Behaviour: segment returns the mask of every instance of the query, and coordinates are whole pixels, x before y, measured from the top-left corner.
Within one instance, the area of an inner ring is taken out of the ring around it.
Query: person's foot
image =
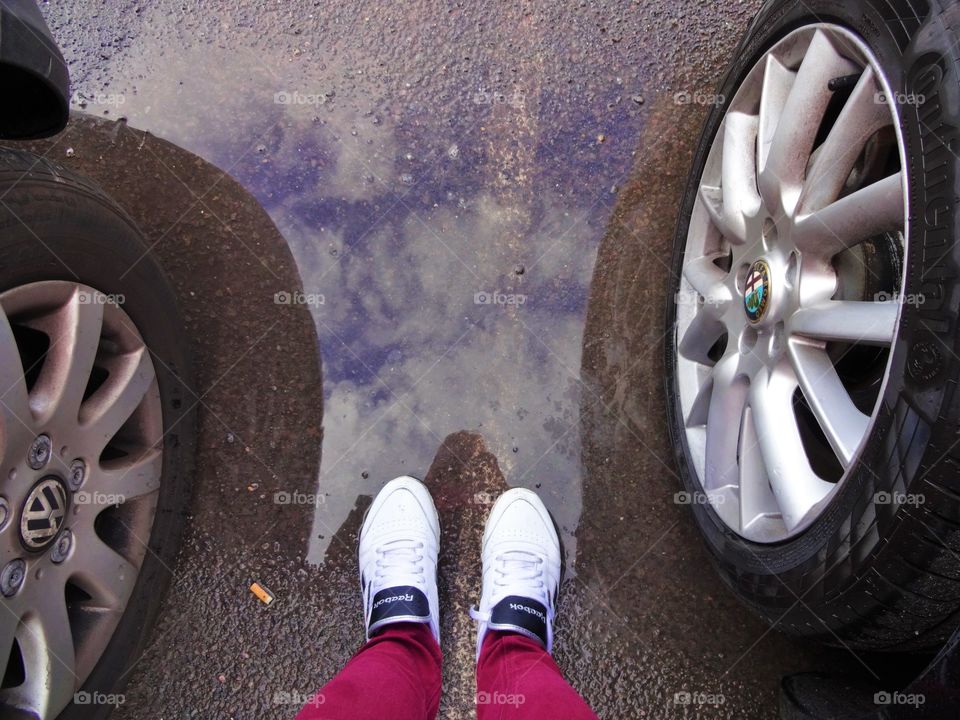
[[[437,559],[440,533],[438,515],[428,490],[419,480],[405,476],[392,480],[378,494],[367,513],[360,533],[359,546],[359,563],[365,613],[367,640],[389,624],[401,622],[428,623],[439,644],[439,620],[437,578]]]
[[[478,658],[487,631],[494,630],[518,633],[541,643],[549,653],[552,649],[552,624],[561,573],[561,547],[555,527],[545,506],[534,492],[517,488],[504,493],[491,510],[484,532],[482,551],[483,576],[480,606],[471,610],[471,616],[479,622],[477,648]]]

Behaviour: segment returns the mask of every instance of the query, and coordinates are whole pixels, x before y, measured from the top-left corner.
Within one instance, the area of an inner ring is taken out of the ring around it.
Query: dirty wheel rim
[[[889,371],[890,356],[904,302],[907,179],[897,103],[910,100],[895,95],[872,53],[856,35],[836,25],[818,24],[798,29],[774,45],[746,76],[729,105],[708,154],[688,230],[678,294],[676,337],[678,399],[694,470],[704,492],[693,501],[708,503],[729,528],[751,541],[766,543],[783,541],[804,531],[824,511],[851,471],[874,424]]]
[[[142,565],[155,516],[162,461],[162,409],[152,357],[135,325],[121,307],[123,298],[109,297],[86,285],[58,281],[31,283],[0,293],[0,492],[6,512],[0,526],[3,606],[0,610],[0,662],[4,668],[0,706],[50,718],[56,715],[72,700],[104,652],[126,608]]]

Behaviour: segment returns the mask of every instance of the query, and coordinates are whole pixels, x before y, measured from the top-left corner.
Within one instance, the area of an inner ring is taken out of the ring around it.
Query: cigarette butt
[[[250,587],[250,590],[260,601],[266,605],[270,605],[274,600],[273,594],[267,589],[255,581]]]

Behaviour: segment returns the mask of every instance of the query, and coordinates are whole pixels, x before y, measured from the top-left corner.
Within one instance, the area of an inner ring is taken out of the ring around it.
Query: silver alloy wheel
[[[875,421],[904,297],[906,242],[906,162],[895,97],[873,54],[856,35],[837,25],[819,24],[799,28],[775,44],[749,72],[729,105],[707,158],[687,237],[677,304],[677,383],[687,442],[704,498],[727,525],[741,536],[760,543],[779,542],[801,533],[821,514],[849,473]]]
[[[102,655],[126,607],[145,556],[154,519],[162,466],[162,408],[152,358],[132,320],[114,301],[91,287],[57,281],[26,284],[0,294],[0,494],[15,517],[0,530],[0,568],[25,568],[0,607],[0,706],[31,712],[44,719],[55,717],[73,698]],[[46,459],[31,448],[45,435],[52,450]]]

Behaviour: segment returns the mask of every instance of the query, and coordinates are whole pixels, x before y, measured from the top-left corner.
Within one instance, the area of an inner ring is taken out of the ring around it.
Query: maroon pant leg
[[[441,652],[427,624],[417,623],[398,623],[389,626],[362,647],[337,675],[311,698],[297,716],[297,720],[435,720],[438,711],[441,688]]]
[[[490,631],[484,640],[477,669],[477,720],[597,720],[596,716],[581,697],[565,680],[553,659],[537,642],[518,634]]]

